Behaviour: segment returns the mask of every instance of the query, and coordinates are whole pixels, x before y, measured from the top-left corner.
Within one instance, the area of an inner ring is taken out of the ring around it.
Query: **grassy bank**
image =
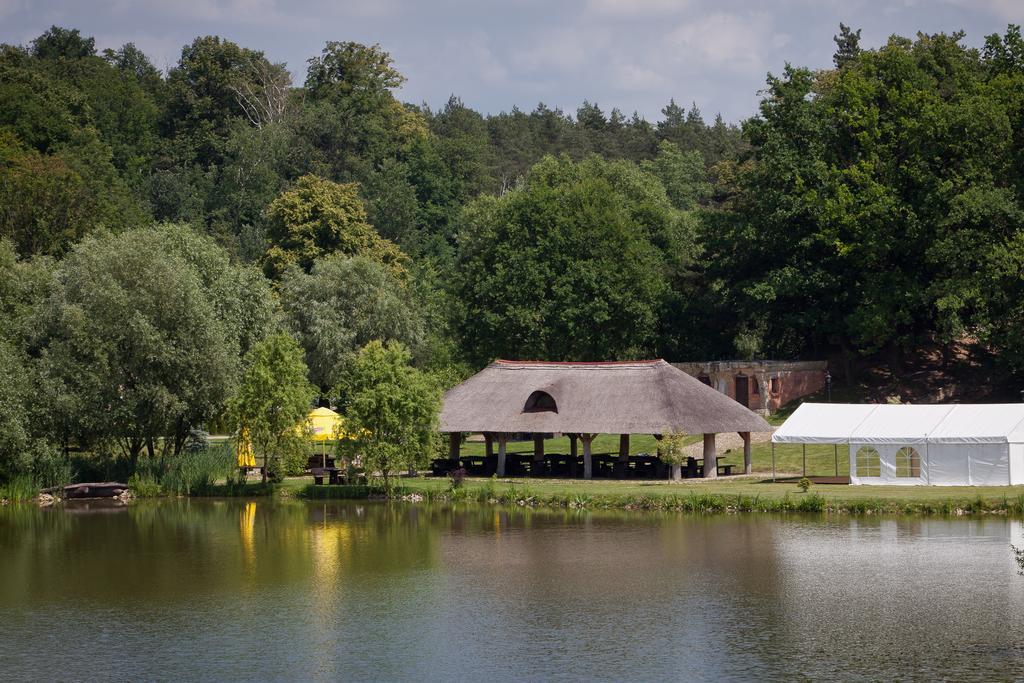
[[[823,512],[865,514],[963,514],[996,513],[1024,516],[1024,487],[861,487],[817,485],[804,494],[794,483],[772,483],[751,477],[711,482],[654,482],[505,479],[467,479],[461,488],[452,489],[447,480],[435,478],[402,479],[392,492],[393,496],[431,501],[472,502],[566,508],[654,510],[696,512]],[[284,492],[304,498],[357,498],[382,493],[373,487],[315,486],[302,479],[292,479],[281,485]]]

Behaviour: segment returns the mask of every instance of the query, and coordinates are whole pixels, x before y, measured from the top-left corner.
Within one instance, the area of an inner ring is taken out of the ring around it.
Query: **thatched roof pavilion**
[[[737,432],[744,436],[747,468],[749,472],[749,432],[770,431],[770,427],[760,416],[663,360],[619,362],[569,363],[497,360],[475,375],[446,393],[440,419],[440,431],[454,433],[481,432],[490,438],[497,436],[501,448],[506,434],[518,432],[544,433],[557,432],[580,436],[584,444],[585,471],[590,441],[597,433],[623,434],[627,456],[629,434],[661,434],[678,431],[705,435],[705,457],[714,457],[714,433]],[[705,469],[706,476],[716,476],[714,467]]]

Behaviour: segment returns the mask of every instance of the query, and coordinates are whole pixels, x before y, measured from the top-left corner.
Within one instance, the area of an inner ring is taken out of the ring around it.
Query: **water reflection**
[[[87,662],[90,670],[117,671],[128,678],[251,679],[572,679],[635,680],[675,679],[975,677],[1004,679],[1024,676],[1024,578],[1016,576],[1009,542],[1024,546],[1020,522],[996,517],[977,519],[808,518],[757,516],[691,516],[346,502],[147,500],[127,507],[24,508],[0,510],[0,655],[6,678],[35,678],[43,650],[50,670],[70,671]]]

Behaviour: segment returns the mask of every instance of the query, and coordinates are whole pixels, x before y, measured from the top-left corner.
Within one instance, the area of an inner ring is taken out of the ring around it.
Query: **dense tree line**
[[[959,33],[893,37],[879,49],[861,50],[858,32],[841,26],[833,68],[814,71],[789,65],[768,79],[759,111],[739,127],[669,100],[657,122],[585,101],[573,114],[546,107],[483,115],[452,96],[439,111],[395,97],[404,79],[382,47],[330,41],[309,63],[303,84],[262,52],[210,35],[183,47],[179,61],[163,74],[133,44],[101,52],[78,31],[54,27],[27,46],[0,45],[0,481],[24,470],[52,480],[70,448],[126,461],[174,459],[198,424],[262,414],[258,387],[276,387],[295,409],[314,394],[367,420],[385,397],[366,388],[379,378],[425,398],[496,356],[566,360],[662,356],[673,359],[884,354],[895,369],[921,344],[977,339],[1015,370],[1023,367],[1024,265],[1024,40],[1015,25],[972,50]],[[375,453],[410,453],[385,443],[365,443]],[[258,432],[261,444],[280,443],[282,431]],[[378,431],[401,433],[399,420]],[[419,435],[400,439],[426,447]],[[276,385],[274,371],[293,379]]]

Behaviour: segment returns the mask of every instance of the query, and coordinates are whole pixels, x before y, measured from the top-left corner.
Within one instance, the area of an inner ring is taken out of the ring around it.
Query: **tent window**
[[[875,448],[868,446],[861,446],[856,453],[856,473],[858,477],[881,477],[880,456],[878,452]]]
[[[522,411],[527,413],[542,412],[558,412],[557,405],[553,397],[545,391],[534,391],[528,398]]]
[[[896,477],[916,478],[920,476],[920,456],[914,448],[908,446],[900,449],[896,454]]]

